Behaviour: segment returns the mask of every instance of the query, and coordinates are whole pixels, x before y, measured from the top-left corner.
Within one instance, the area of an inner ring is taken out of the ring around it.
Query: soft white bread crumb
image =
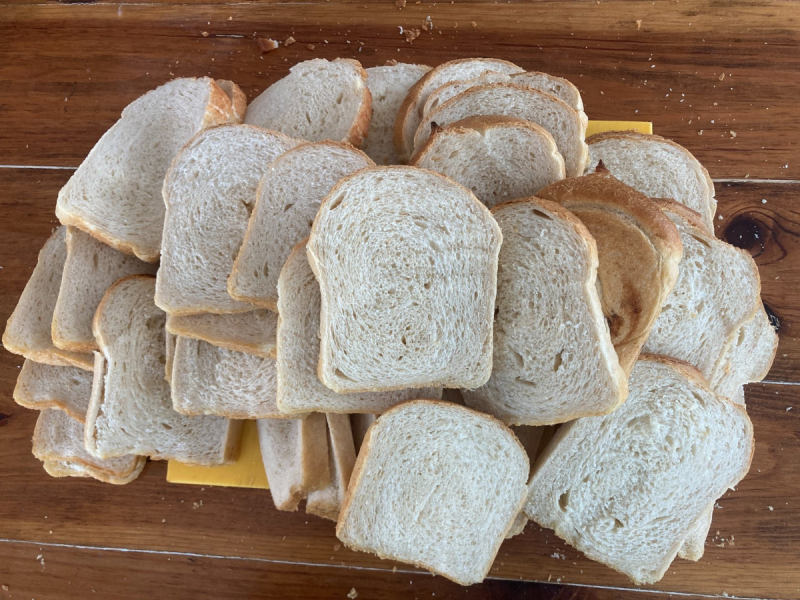
[[[70,417],[84,423],[92,389],[93,373],[76,367],[47,365],[25,359],[13,392],[13,398],[17,404],[34,410],[55,409],[64,410]]]

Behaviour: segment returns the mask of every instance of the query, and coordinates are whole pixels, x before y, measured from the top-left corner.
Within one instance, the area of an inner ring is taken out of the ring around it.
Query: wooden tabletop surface
[[[800,599],[800,349],[796,330],[800,315],[800,6],[786,1],[702,1],[556,0],[532,3],[459,0],[434,3],[386,0],[216,3],[212,0],[133,0],[76,4],[27,0],[0,0],[0,321],[6,322],[35,263],[37,252],[57,222],[53,213],[57,191],[128,102],[173,77],[204,75],[235,80],[252,98],[297,62],[316,57],[354,57],[371,67],[392,59],[433,65],[459,57],[493,56],[571,79],[581,90],[589,118],[653,121],[655,131],[685,145],[703,162],[715,180],[719,203],[718,236],[751,252],[760,267],[764,302],[780,326],[780,348],[767,382],[747,387],[747,403],[758,441],[751,471],[737,489],[721,498],[701,562],[675,561],[664,579],[647,592]],[[467,589],[408,567],[347,550],[335,538],[333,524],[302,513],[278,513],[265,491],[173,485],[165,483],[165,464],[150,462],[138,480],[122,488],[78,479],[50,479],[30,451],[36,413],[17,407],[10,397],[22,360],[2,350],[0,370],[0,598],[511,598],[641,598],[627,578],[589,560],[534,524],[502,546],[488,582]],[[286,39],[291,35],[297,42],[262,55],[256,38]],[[401,30],[421,33],[409,43]]]

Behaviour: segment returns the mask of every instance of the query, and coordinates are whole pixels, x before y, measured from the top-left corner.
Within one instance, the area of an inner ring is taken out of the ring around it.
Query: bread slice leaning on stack
[[[84,423],[92,389],[93,373],[76,367],[47,365],[25,359],[13,392],[14,401],[21,406],[34,410],[57,409],[63,410],[73,419]]]
[[[204,341],[219,347],[264,357],[275,358],[275,348],[278,317],[273,311],[259,309],[242,313],[220,314],[204,313],[189,315],[167,317],[166,326],[167,331],[172,334]]]
[[[328,486],[320,490],[309,493],[306,506],[306,512],[330,520],[337,521],[356,459],[356,453],[349,416],[344,414],[326,414],[329,467],[331,480]]]

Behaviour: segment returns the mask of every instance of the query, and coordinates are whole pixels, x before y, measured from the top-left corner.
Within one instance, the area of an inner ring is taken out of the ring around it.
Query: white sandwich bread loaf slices
[[[89,353],[98,349],[92,331],[92,322],[96,309],[107,289],[118,280],[129,275],[144,274],[155,275],[159,266],[144,262],[133,256],[121,252],[101,242],[77,228],[68,226],[66,236],[66,258],[51,327],[53,342],[57,347],[74,352]]]
[[[367,73],[357,60],[338,58],[332,61],[317,59],[301,62],[292,67],[288,75],[270,86],[250,103],[245,119],[245,123],[281,132],[289,136],[310,141],[330,140],[347,142],[359,148],[368,131],[371,113],[371,95],[367,85]]]
[[[411,167],[373,167],[347,177],[336,185],[321,205],[307,245],[308,260],[320,284],[321,297],[319,378],[326,386],[339,393],[398,390],[413,387],[477,387],[484,384],[491,373],[492,347],[492,320],[496,287],[497,259],[503,235],[490,213],[468,190],[442,175]]]
[[[52,477],[59,478],[68,477],[91,478],[96,479],[102,482],[120,485],[128,483],[137,477],[139,473],[123,475],[119,475],[102,471],[73,460],[65,460],[54,459],[43,461],[43,466],[46,473]]]
[[[488,72],[508,74],[515,73],[523,73],[524,69],[508,61],[485,58],[470,58],[446,62],[432,69],[418,80],[411,88],[397,111],[394,128],[393,139],[399,161],[404,163],[410,159],[414,149],[414,136],[422,119],[425,104],[429,96],[440,87],[450,82],[470,80]]]
[[[525,499],[530,460],[511,430],[491,417],[445,401],[417,400],[399,405],[383,414],[370,428],[359,453],[339,518],[336,535],[347,547],[376,554],[382,558],[410,563],[464,585],[478,583],[486,577],[501,544],[510,530]]]
[[[349,416],[344,414],[327,414],[327,438],[330,476],[331,480],[329,485],[321,490],[310,492],[307,499],[306,512],[324,518],[337,521],[357,456]]]
[[[509,83],[497,83],[470,88],[442,104],[422,119],[414,137],[415,153],[421,150],[436,127],[443,127],[470,116],[500,115],[531,121],[541,126],[551,134],[564,160],[566,177],[576,177],[583,174],[588,160],[588,149],[584,139],[588,122],[584,115],[557,98],[540,90]]]
[[[260,448],[270,490],[275,506],[278,510],[291,511],[297,510],[300,501],[306,498],[309,493],[326,488],[330,483],[331,474],[329,464],[325,414],[314,413],[303,419],[266,419],[258,420],[257,425]]]
[[[92,389],[93,373],[76,367],[66,366],[56,366],[38,363],[25,359],[13,392],[13,397],[16,403],[24,407],[37,410],[58,409],[65,411],[70,417],[84,423]]]
[[[164,376],[166,358],[165,315],[154,303],[155,279],[149,276],[131,276],[120,281],[107,291],[96,313],[93,329],[102,353],[95,353],[95,374],[85,430],[85,444],[88,451],[99,458],[109,458],[126,454],[144,455],[154,459],[174,459],[185,463],[203,465],[218,465],[234,460],[238,450],[241,422],[215,416],[186,416],[174,411],[169,385]]]
[[[593,135],[587,140],[590,157],[586,172],[594,172],[600,162],[618,179],[648,196],[656,198],[670,198],[699,213],[706,227],[713,232],[713,221],[717,205],[713,183],[707,171],[697,159],[685,148],[660,136],[629,131],[612,131]]]
[[[745,410],[710,390],[700,372],[683,362],[653,355],[643,355],[632,370],[629,398],[617,411],[606,416],[580,419],[561,427],[535,466],[525,507],[526,515],[587,555],[627,575],[637,584],[655,583],[663,576],[696,522],[716,499],[739,482],[749,470],[753,449],[753,428]]]
[[[398,164],[399,161],[393,140],[395,121],[399,110],[411,87],[431,69],[430,66],[402,63],[367,68],[367,85],[371,93],[372,101],[372,115],[367,136],[362,145],[362,149],[378,166]]]
[[[350,422],[356,453],[360,450],[363,441],[369,428],[375,421],[379,415],[367,413],[355,413],[350,415]]]
[[[712,523],[714,504],[712,502],[701,514],[690,527],[689,531],[680,548],[677,555],[679,558],[696,562],[700,560],[704,553],[705,542]]]
[[[157,276],[156,305],[171,315],[184,315],[204,312],[217,313],[245,312],[254,308],[249,304],[234,300],[227,293],[227,280],[242,242],[253,207],[259,182],[273,160],[299,143],[282,134],[247,125],[230,125],[210,129],[199,134],[176,156],[164,182],[164,201],[167,207],[164,228],[161,263]]]
[[[496,306],[494,317],[493,369],[489,381],[482,387],[461,392],[467,405],[493,415],[509,425],[542,425],[566,422],[579,417],[606,414],[616,409],[627,397],[626,375],[620,366],[603,313],[596,286],[598,257],[594,239],[579,219],[558,204],[535,197],[503,203],[491,211],[502,231],[504,240],[499,259]]]
[[[90,371],[94,368],[91,354],[74,352],[60,349],[54,345],[51,332],[51,325],[62,279],[63,269],[66,258],[66,227],[60,226],[50,236],[39,253],[37,263],[24,289],[14,310],[8,320],[2,338],[3,346],[9,351],[36,362],[58,366],[74,366]]]
[[[254,206],[243,241],[228,279],[228,292],[233,298],[273,310],[277,309],[277,283],[281,269],[294,246],[308,236],[322,200],[340,179],[363,168],[376,165],[364,153],[346,144],[335,142],[320,142],[301,145],[285,153],[270,164],[259,186]]]
[[[149,92],[126,107],[120,119],[100,139],[58,195],[56,214],[61,222],[81,229],[114,248],[149,262],[158,262],[165,211],[161,192],[164,177],[175,155],[196,133],[204,128],[236,120],[234,107],[228,94],[210,77],[175,79]]]
[[[188,415],[215,415],[236,419],[287,418],[278,409],[276,402],[276,372],[275,359],[218,347],[204,341],[181,336],[177,336],[171,367],[171,390],[173,407],[177,412]]]
[[[534,195],[543,187],[565,178],[564,161],[550,133],[535,123],[511,117],[490,115],[465,118],[445,127],[437,129],[414,156],[410,164],[444,174],[471,190],[479,200],[491,209],[501,202]]]
[[[528,426],[512,426],[511,430],[525,450],[528,456],[530,464],[533,465],[538,454],[538,450],[546,427]],[[506,540],[521,534],[522,534],[529,520],[521,509],[517,515],[511,529],[506,535]]]
[[[273,312],[262,308],[242,313],[219,314],[203,313],[179,316],[167,315],[166,328],[169,333],[205,341],[216,346],[263,357],[274,358],[278,316]]]
[[[312,411],[330,413],[381,413],[400,402],[421,397],[439,399],[442,394],[441,388],[416,388],[394,391],[354,393],[336,393],[324,385],[316,375],[320,352],[320,341],[319,337],[321,302],[319,285],[309,264],[306,252],[306,241],[295,247],[283,268],[278,284],[279,295],[278,306],[280,316],[277,337],[277,405],[283,413],[294,414]]]
[[[677,279],[682,253],[682,244],[677,228],[652,200],[622,183],[606,171],[602,170],[586,176],[563,180],[541,190],[539,196],[560,204],[580,219],[595,239],[599,258],[597,285],[603,310],[622,369],[629,374],[663,306]]]

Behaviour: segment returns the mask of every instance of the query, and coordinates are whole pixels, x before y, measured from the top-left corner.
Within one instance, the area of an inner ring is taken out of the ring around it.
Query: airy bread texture
[[[58,366],[74,366],[90,371],[94,368],[91,354],[78,353],[60,349],[54,345],[51,334],[51,325],[58,297],[66,255],[66,227],[62,226],[56,229],[48,239],[39,253],[37,263],[21,295],[17,305],[8,320],[2,338],[3,346],[9,351],[36,362]]]
[[[204,313],[180,316],[167,316],[166,328],[169,333],[205,341],[220,347],[264,357],[275,358],[276,333],[278,317],[273,311],[259,309],[243,313],[221,314]]]
[[[630,392],[627,401],[611,415],[581,419],[562,426],[534,468],[524,513],[542,526],[553,529],[557,535],[590,557],[627,575],[637,584],[654,583],[661,579],[699,516],[728,489],[736,485],[748,471],[753,451],[753,427],[744,409],[710,391],[699,371],[685,363],[652,355],[643,355],[634,367],[629,383]]]
[[[306,512],[324,518],[337,521],[356,459],[356,453],[349,416],[341,414],[326,414],[329,466],[331,480],[328,486],[318,491],[314,491],[309,493],[306,505]]]
[[[242,422],[214,416],[186,416],[174,411],[169,385],[164,376],[166,342],[164,325],[167,316],[154,305],[155,278],[147,276],[132,276],[122,280],[109,289],[97,310],[93,328],[102,353],[95,353],[95,374],[85,430],[85,444],[88,451],[99,458],[109,458],[126,454],[144,455],[156,459],[173,459],[190,464],[209,465],[223,464],[235,459]]]
[[[367,85],[367,73],[357,60],[339,58],[332,61],[315,59],[299,63],[292,67],[289,74],[269,87],[248,106],[245,123],[281,132],[292,137],[312,141],[334,140],[348,142],[359,148],[368,131],[371,113],[371,95]]]
[[[620,367],[603,313],[596,286],[598,258],[594,240],[585,226],[562,206],[545,200],[531,198],[500,204],[492,212],[504,235],[499,260],[496,306],[494,317],[493,371],[487,384],[474,390],[462,389],[462,396],[468,406],[493,415],[509,425],[542,425],[566,422],[579,417],[606,414],[616,409],[627,397],[626,375]]]
[[[198,135],[176,156],[164,182],[164,201],[167,207],[164,228],[161,263],[157,277],[155,304],[173,316],[205,312],[216,313],[233,313],[253,310],[251,305],[235,300],[228,295],[227,280],[242,242],[255,201],[259,182],[273,160],[299,143],[281,134],[246,125],[228,125],[207,130]]]
[[[319,337],[321,301],[319,285],[308,262],[305,240],[295,247],[285,264],[278,282],[279,297],[278,306],[280,316],[278,328],[277,375],[277,406],[283,413],[292,414],[312,411],[331,413],[381,413],[402,401],[423,397],[441,399],[442,388],[407,389],[398,391],[339,394],[322,384],[317,376],[317,366],[320,354],[320,341]]]
[[[588,139],[590,157],[587,172],[594,172],[600,162],[619,180],[650,197],[673,199],[699,213],[708,229],[713,232],[713,220],[716,210],[715,192],[713,183],[707,171],[689,151],[677,144],[660,136],[628,131],[615,131],[596,134]]]
[[[429,71],[412,86],[397,112],[394,129],[393,139],[399,162],[408,162],[414,150],[414,136],[422,119],[424,106],[430,94],[447,83],[473,79],[487,72],[494,72],[507,74],[514,73],[523,73],[524,69],[507,61],[495,59],[481,58],[473,58],[450,61],[442,64]]]
[[[348,547],[416,565],[464,585],[478,583],[485,578],[502,542],[512,526],[525,498],[529,464],[528,456],[511,431],[492,417],[446,402],[427,400],[416,400],[399,405],[382,415],[370,428],[358,456],[338,522],[336,534]]]
[[[554,96],[532,88],[508,83],[497,83],[470,88],[439,106],[422,120],[414,138],[415,153],[420,151],[436,127],[444,127],[469,116],[492,115],[506,116],[527,120],[539,125],[551,134],[564,160],[567,177],[576,177],[583,174],[588,158],[588,149],[584,139],[588,122],[585,116]]]
[[[446,127],[437,129],[411,161],[412,165],[432,170],[444,174],[471,190],[480,201],[490,208],[508,200],[531,196],[547,185],[565,178],[564,161],[551,135],[543,128],[533,122],[507,117],[491,115],[465,118]]]
[[[425,65],[399,63],[397,64],[367,68],[367,85],[371,93],[372,101],[372,114],[368,134],[362,145],[364,151],[378,166],[398,164],[399,160],[393,141],[394,126],[398,111],[412,86],[426,73],[430,71],[430,67]]]
[[[171,384],[173,408],[180,413],[190,415],[215,415],[236,419],[261,419],[286,417],[278,409],[276,403],[276,373],[275,360],[215,346],[201,340],[178,336],[172,361]]]
[[[563,180],[540,191],[539,196],[559,203],[579,218],[595,239],[599,259],[597,284],[604,315],[609,323],[611,338],[618,355],[620,366],[629,374],[662,308],[678,277],[678,268],[682,255],[682,244],[677,228],[652,200],[622,183],[606,171],[598,172],[577,178]]]
[[[229,294],[236,299],[271,309],[276,311],[278,297],[277,284],[281,269],[294,246],[308,236],[322,200],[340,179],[365,167],[374,166],[374,162],[362,152],[346,144],[334,142],[320,142],[298,146],[279,157],[270,165],[259,186],[252,215],[227,284]]]
[[[24,407],[35,410],[54,409],[63,410],[73,419],[84,423],[92,389],[93,374],[83,369],[67,366],[55,366],[38,363],[25,359],[13,392],[13,397],[16,403]]]
[[[324,489],[331,481],[326,434],[326,419],[324,414],[314,413],[303,419],[286,419],[282,420],[268,419],[258,420],[257,425],[261,453],[271,493],[276,509],[286,511],[296,511],[300,502],[311,492]]]
[[[398,390],[413,387],[477,387],[485,383],[491,372],[492,330],[498,255],[503,235],[490,213],[468,190],[442,175],[411,167],[377,167],[365,169],[340,181],[323,201],[307,245],[308,260],[320,284],[321,296],[319,378],[326,386],[339,393]]]
[[[210,77],[175,79],[149,92],[126,107],[120,119],[100,139],[58,195],[56,214],[62,223],[79,228],[120,251],[137,256],[147,262],[158,262],[165,212],[161,191],[165,175],[176,153],[201,129],[230,121],[234,116],[230,97]]]
[[[66,259],[51,326],[51,333],[54,344],[61,349],[83,353],[90,353],[98,348],[92,332],[92,322],[96,309],[107,289],[121,278],[131,275],[142,274],[155,275],[158,268],[155,264],[146,263],[133,256],[121,252],[97,240],[88,234],[74,227],[68,227],[66,235]]]

